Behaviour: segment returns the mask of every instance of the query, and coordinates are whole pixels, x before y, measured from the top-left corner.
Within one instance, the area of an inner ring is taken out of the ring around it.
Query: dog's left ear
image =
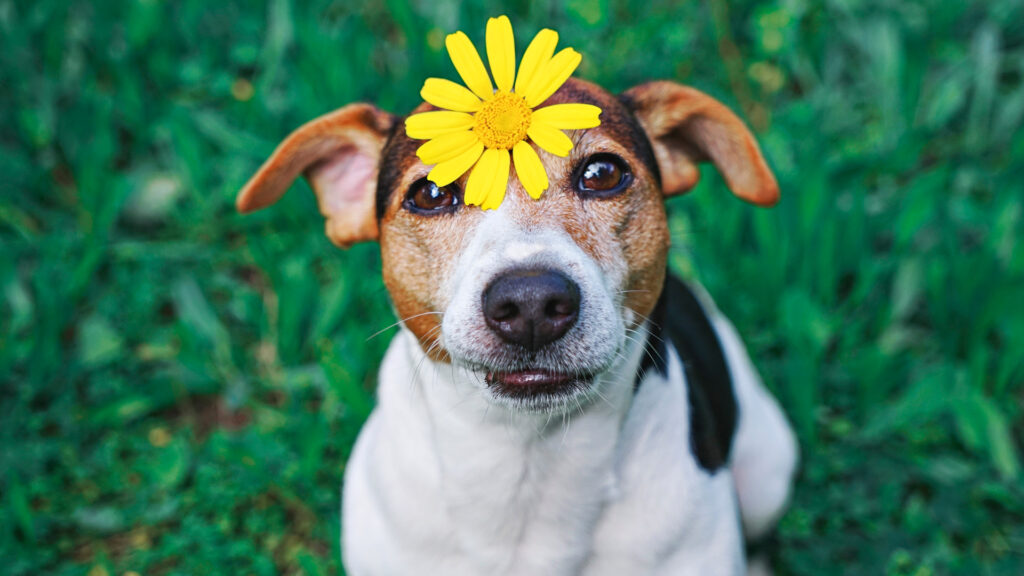
[[[753,136],[743,122],[725,106],[713,98],[695,89],[666,81],[656,81],[637,86],[622,94],[622,101],[632,109],[652,144],[662,178],[663,191],[667,195],[686,193],[696,185],[700,177],[698,163],[710,160],[722,174],[729,188],[737,196],[756,205],[769,206],[778,202],[779,190],[774,175],[768,167]]]
[[[347,247],[356,242],[377,240],[379,233],[375,210],[378,167],[382,151],[394,123],[394,117],[369,104],[362,103],[349,105],[308,122],[286,138],[239,193],[235,204],[240,212],[250,212],[272,205],[283,195],[300,174],[304,175],[316,194],[320,210],[326,219],[325,233],[332,242],[341,247]]]

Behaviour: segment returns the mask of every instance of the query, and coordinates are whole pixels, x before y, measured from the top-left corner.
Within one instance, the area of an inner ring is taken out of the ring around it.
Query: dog
[[[306,124],[288,136],[239,193],[236,208],[246,213],[272,205],[303,174],[316,194],[328,238],[341,248],[363,241],[379,241],[384,281],[401,325],[380,366],[377,405],[363,427],[346,468],[343,492],[342,555],[349,575],[620,575],[743,574],[747,568],[744,545],[770,533],[786,505],[799,455],[794,435],[777,403],[764,388],[735,330],[702,289],[666,275],[670,237],[663,200],[694,188],[702,162],[713,163],[734,195],[757,205],[771,205],[779,198],[778,185],[746,125],[722,104],[696,89],[665,81],[645,83],[616,96],[589,82],[570,78],[546,103],[590,103],[602,108],[600,127],[569,132],[575,147],[565,159],[539,152],[552,186],[538,201],[528,197],[516,177],[510,178],[504,202],[494,211],[464,204],[460,192],[466,177],[444,188],[431,183],[399,118],[365,103],[349,105]],[[434,109],[424,102],[415,113]]]

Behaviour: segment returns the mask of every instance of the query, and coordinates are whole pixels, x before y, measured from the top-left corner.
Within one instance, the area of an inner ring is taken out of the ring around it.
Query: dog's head
[[[465,177],[441,189],[426,179],[429,169],[414,154],[422,142],[408,139],[398,119],[367,104],[353,104],[305,124],[286,139],[239,194],[237,205],[243,213],[272,205],[302,173],[316,193],[329,239],[342,248],[359,241],[380,241],[384,278],[398,315],[432,360],[452,363],[478,374],[479,387],[491,402],[550,411],[578,402],[589,393],[593,380],[615,364],[631,335],[652,311],[662,289],[670,240],[663,198],[690,190],[699,180],[698,162],[712,161],[734,194],[755,204],[770,205],[778,199],[777,184],[747,127],[723,105],[697,90],[668,82],[648,82],[617,97],[590,83],[571,79],[544,104],[571,102],[597,104],[602,110],[600,127],[569,132],[575,146],[564,159],[538,150],[551,185],[539,200],[530,199],[513,171],[504,201],[496,211],[463,204]]]

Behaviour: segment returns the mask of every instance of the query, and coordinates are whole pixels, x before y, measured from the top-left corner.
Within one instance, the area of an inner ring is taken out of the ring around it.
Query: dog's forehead
[[[560,89],[545,102],[543,106],[565,103],[584,103],[601,107],[601,125],[587,130],[592,136],[591,140],[605,138],[618,142],[622,149],[630,151],[658,180],[659,173],[652,147],[645,133],[631,111],[621,100],[595,84],[582,80],[570,78]],[[425,141],[410,139],[405,132],[403,122],[397,122],[395,128],[383,150],[378,179],[377,196],[377,217],[382,218],[390,202],[392,194],[407,171],[421,165],[415,153]],[[411,114],[437,110],[437,108],[427,103],[421,103]]]

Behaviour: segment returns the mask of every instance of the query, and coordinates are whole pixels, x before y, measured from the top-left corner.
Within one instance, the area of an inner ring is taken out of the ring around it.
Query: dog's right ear
[[[306,123],[286,138],[239,193],[235,204],[240,212],[250,212],[272,205],[283,195],[299,175],[303,174],[317,195],[319,209],[326,219],[325,233],[332,242],[341,247],[347,247],[356,242],[376,240],[379,233],[375,210],[375,194],[380,156],[395,121],[393,116],[368,104],[352,104]]]

